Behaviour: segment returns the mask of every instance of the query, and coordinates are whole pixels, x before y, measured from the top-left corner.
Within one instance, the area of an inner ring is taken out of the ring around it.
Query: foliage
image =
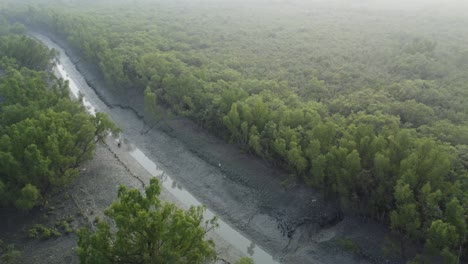
[[[20,66],[26,67],[30,69],[39,71],[44,70],[50,70],[54,64],[54,60],[57,55],[57,51],[49,49],[35,40],[23,35],[11,35],[7,36],[0,37],[0,57],[7,57],[14,58]],[[23,30],[18,25],[18,29],[15,29],[15,32],[21,33]]]
[[[0,100],[0,176],[0,206],[8,206],[13,205],[22,210],[28,210],[41,203],[46,202],[47,195],[62,188],[71,182],[78,175],[78,165],[92,157],[96,143],[100,142],[112,132],[116,133],[118,130],[105,114],[98,113],[94,116],[89,115],[78,101],[70,99],[69,94],[68,83],[55,79],[52,74],[46,71],[51,65],[55,52],[49,50],[41,44],[24,36],[13,36],[7,35],[1,37],[4,41],[0,41],[0,56],[13,56],[14,61],[3,57],[0,64]],[[43,70],[35,71],[28,69],[28,67]]]
[[[28,230],[27,234],[28,238],[35,239],[42,239],[46,240],[52,237],[59,237],[62,235],[61,234],[55,227],[51,228],[47,228],[47,227],[41,224],[37,224]]]
[[[238,261],[237,260],[236,264],[254,264],[254,262],[251,258],[247,257],[243,257]]]
[[[345,249],[346,250],[352,252],[356,254],[361,254],[362,249],[351,240],[349,239],[342,239],[338,241],[339,245]]]
[[[20,263],[19,257],[20,258],[22,254],[22,252],[18,250],[17,250],[13,244],[7,244],[1,240],[0,241],[0,262],[2,263],[9,264],[13,264]]]
[[[156,178],[152,178],[149,186],[146,187],[144,196],[138,189],[129,189],[120,185],[118,193],[119,200],[115,202],[104,212],[115,224],[115,232],[106,221],[98,220],[97,229],[94,233],[87,229],[79,230],[78,254],[82,263],[204,263],[215,258],[214,243],[210,240],[205,240],[205,235],[208,231],[217,226],[215,218],[203,222],[204,207],[192,207],[188,211],[184,211],[169,203],[163,203],[159,200],[160,188],[159,183]]]
[[[63,38],[87,61],[97,65],[108,84],[117,93],[132,89],[144,96],[146,114],[158,121],[163,108],[188,117],[217,135],[260,157],[295,174],[297,179],[323,191],[326,196],[337,200],[343,209],[384,222],[401,237],[401,245],[423,242],[436,255],[446,257],[467,255],[466,224],[468,203],[466,192],[468,188],[467,107],[467,80],[466,17],[447,18],[444,14],[432,17],[422,14],[382,12],[358,12],[349,8],[333,9],[334,15],[331,19],[328,7],[300,4],[305,12],[300,12],[290,1],[229,4],[209,5],[191,1],[149,3],[144,1],[132,6],[118,0],[110,7],[100,0],[88,6],[74,3],[59,7],[30,7],[8,12],[7,16],[48,31]],[[453,227],[460,233],[449,247],[434,246],[431,237],[445,237]]]
[[[39,201],[40,195],[39,191],[35,186],[28,183],[21,189],[19,198],[16,200],[15,204],[17,208],[23,210],[27,210],[34,207],[37,203]]]
[[[72,218],[70,218],[66,219],[60,220],[55,223],[55,227],[58,231],[62,231],[64,234],[68,235],[74,232],[73,228],[69,225],[74,221]]]

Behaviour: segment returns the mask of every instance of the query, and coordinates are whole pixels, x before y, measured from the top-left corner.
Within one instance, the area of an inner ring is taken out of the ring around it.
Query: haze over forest
[[[468,257],[468,2],[460,0],[311,0],[134,0],[82,0],[24,1],[0,2],[0,92],[0,147],[0,194],[2,207],[28,211],[46,206],[47,201],[82,177],[78,168],[92,161],[94,150],[110,144],[106,137],[119,131],[114,125],[126,127],[122,132],[162,167],[166,168],[191,193],[238,230],[281,263],[463,263]],[[89,87],[91,94],[104,102],[106,115],[86,116],[84,109],[67,96],[68,83],[54,77],[53,65],[60,55],[25,35],[29,33],[49,37],[66,51]],[[80,261],[100,261],[99,256],[85,253],[103,246],[92,241],[102,233],[82,230],[79,242]],[[198,264],[217,259],[215,246],[203,236],[196,236],[200,239],[190,258],[202,251]],[[202,234],[200,212],[188,211],[186,219],[198,219],[198,225],[185,233]],[[163,147],[168,135],[183,147],[176,153]],[[111,258],[125,258],[122,248],[113,248]],[[151,197],[159,187],[154,182],[147,191],[148,199],[157,204]],[[144,122],[142,130],[125,125],[134,122]],[[166,253],[176,255],[178,249],[170,248]],[[118,211],[106,217],[122,217]],[[136,193],[123,191],[122,197]],[[141,250],[136,244],[125,246]],[[126,206],[118,203],[109,208]]]

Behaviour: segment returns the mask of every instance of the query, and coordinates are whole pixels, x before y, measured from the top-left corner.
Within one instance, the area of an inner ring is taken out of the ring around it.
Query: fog
[[[241,5],[255,6],[264,5],[276,5],[318,7],[352,8],[371,9],[398,10],[405,11],[403,10],[419,11],[424,10],[439,11],[443,10],[448,11],[454,11],[458,13],[463,12],[468,12],[468,2],[464,0],[80,0],[37,0],[7,1],[3,2],[37,4],[41,3],[58,4],[78,4],[82,5],[83,3],[92,4],[104,3],[109,5],[130,4],[132,5],[144,3],[186,3],[202,5],[205,4],[218,4]]]
[[[28,62],[29,48],[16,34],[27,31],[50,37],[71,59],[69,65],[89,91],[85,98],[109,102],[109,113],[123,129],[125,137],[153,161],[141,158],[150,169],[161,160],[161,167],[197,199],[252,241],[240,243],[247,255],[257,245],[283,263],[357,264],[378,263],[401,264],[416,258],[449,257],[467,263],[467,240],[461,236],[449,236],[438,232],[467,232],[462,224],[467,216],[468,160],[468,0],[0,0],[0,35],[2,48]],[[448,241],[433,249],[432,237],[445,237]],[[388,247],[413,249],[387,252]],[[267,263],[254,255],[255,263]]]

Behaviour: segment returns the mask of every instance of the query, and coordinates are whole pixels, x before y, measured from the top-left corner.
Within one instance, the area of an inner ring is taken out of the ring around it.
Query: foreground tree
[[[157,179],[153,178],[145,189],[144,196],[138,189],[128,189],[121,185],[118,192],[119,200],[115,202],[106,210],[105,214],[114,221],[116,229],[111,228],[107,222],[99,220],[96,231],[92,232],[88,229],[83,229],[79,231],[78,253],[81,263],[150,263],[154,264],[165,263],[189,264],[206,263],[216,258],[213,241],[204,239],[207,232],[217,227],[216,218],[204,221],[203,217],[204,207],[191,207],[188,211],[184,211],[169,203],[162,203],[158,197],[160,193],[160,187]]]
[[[320,35],[318,45],[310,45],[306,27],[296,32],[297,26],[284,24],[295,12],[283,11],[272,17],[255,8],[250,13],[241,8],[231,10],[239,15],[239,27],[227,27],[219,18],[225,7],[208,15],[202,4],[187,11],[185,3],[172,6],[128,5],[121,1],[122,5],[93,9],[29,8],[22,11],[4,10],[5,16],[43,28],[66,40],[85,61],[96,65],[111,87],[125,94],[137,94],[144,91],[145,119],[159,121],[165,111],[190,118],[218,136],[240,145],[244,151],[253,153],[298,176],[299,180],[322,190],[326,196],[341,201],[342,208],[381,221],[401,236],[402,253],[411,243],[431,243],[432,255],[457,256],[463,263],[468,255],[466,229],[468,201],[466,192],[468,188],[467,91],[468,51],[465,38],[459,37],[464,28],[437,20],[425,38],[414,28],[400,42],[388,37],[398,26],[382,35],[380,26],[399,19],[394,17],[383,24],[369,28],[368,35],[355,34],[346,27],[334,27],[334,32]],[[25,45],[15,45],[23,39],[16,37],[2,45],[12,50],[3,54],[18,54],[17,63],[30,65],[29,57],[46,52],[23,53]],[[276,33],[267,38],[256,38],[258,31],[238,30],[240,26],[246,30],[260,13],[264,32],[277,32],[280,27],[284,38],[277,38]],[[328,20],[331,25],[360,25],[363,20],[373,21],[374,17],[350,12],[346,19]],[[381,38],[376,38],[366,53],[359,52],[362,48],[360,38],[374,39],[376,31]],[[23,205],[35,196],[35,189],[27,187],[21,192]],[[449,247],[434,244],[434,238],[457,238]],[[26,150],[29,157],[35,157],[36,150],[32,146]],[[304,20],[322,21],[319,13]],[[438,33],[444,26],[448,35],[440,39]],[[0,34],[12,31],[0,23]],[[337,43],[334,38],[341,35],[351,37]],[[208,19],[202,23],[186,22],[195,21],[201,15]],[[415,17],[416,21],[432,24],[424,17]],[[450,225],[456,228],[458,236],[453,237]],[[0,191],[9,188],[0,182]],[[41,164],[31,163],[35,168],[42,169]],[[237,41],[227,41],[226,36],[230,36]],[[173,10],[185,10],[176,15]],[[0,157],[9,162],[9,156]]]

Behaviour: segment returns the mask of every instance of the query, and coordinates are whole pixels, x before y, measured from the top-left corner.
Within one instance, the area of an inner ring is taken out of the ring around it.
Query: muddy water
[[[103,103],[89,86],[61,47],[43,35],[32,33],[31,35],[45,44],[50,48],[54,48],[60,52],[59,64],[57,63],[56,71],[58,75],[69,82],[70,91],[74,97],[82,96],[83,100],[83,104],[90,113],[94,115],[97,111],[107,113],[111,112],[109,108],[104,102]],[[159,178],[164,188],[176,197],[187,206],[198,206],[203,204],[196,198],[156,165],[157,160],[153,161],[135,144],[128,142],[132,146],[130,154],[135,160],[152,175]],[[256,263],[280,263],[274,260],[272,256],[259,247],[253,242],[237,231],[221,219],[218,220],[219,227],[215,230],[222,238],[242,252],[252,257]],[[211,219],[215,214],[208,208],[205,213],[205,219]],[[126,125],[116,122],[122,128]],[[125,138],[125,130],[123,134]]]
[[[152,175],[156,175],[159,179],[163,187],[165,188],[175,196],[182,202],[187,205],[200,206],[202,204],[186,190],[177,183],[168,175],[161,170],[159,170],[155,163],[146,156],[142,151],[137,148],[130,153],[133,158],[137,161]],[[224,221],[218,221],[220,227],[215,231],[227,241],[247,255],[251,255],[256,263],[279,263],[273,260],[272,256],[267,253],[263,250],[259,248],[256,249],[252,252],[245,246],[254,244],[254,243],[232,228]],[[205,213],[205,219],[212,219],[215,215],[208,209]]]
[[[214,213],[224,220],[216,234],[220,252],[234,252],[237,257],[241,251],[254,258],[257,264],[283,263],[288,264],[333,264],[400,263],[400,260],[388,260],[381,248],[387,233],[381,226],[368,222],[364,223],[358,218],[347,216],[343,218],[336,204],[327,201],[317,192],[300,184],[282,185],[283,180],[291,177],[286,172],[276,169],[269,164],[238,149],[211,135],[186,118],[176,118],[168,120],[164,127],[149,127],[142,121],[143,109],[143,95],[136,90],[127,90],[116,93],[113,88],[105,85],[95,66],[81,61],[79,55],[69,48],[64,40],[57,37],[57,42],[70,53],[66,57],[64,50],[43,36],[35,34],[36,38],[61,52],[60,65],[56,70],[59,75],[69,80],[71,93],[75,95],[84,95],[84,104],[91,113],[98,111],[106,113],[125,131],[123,144],[119,151],[134,164],[141,164],[149,172],[141,174],[153,175],[160,178],[165,191],[179,198],[181,206],[204,203],[210,209],[206,217],[212,217]],[[340,239],[353,239],[362,250],[364,258],[342,249]],[[144,182],[148,182],[149,178],[143,178]]]

